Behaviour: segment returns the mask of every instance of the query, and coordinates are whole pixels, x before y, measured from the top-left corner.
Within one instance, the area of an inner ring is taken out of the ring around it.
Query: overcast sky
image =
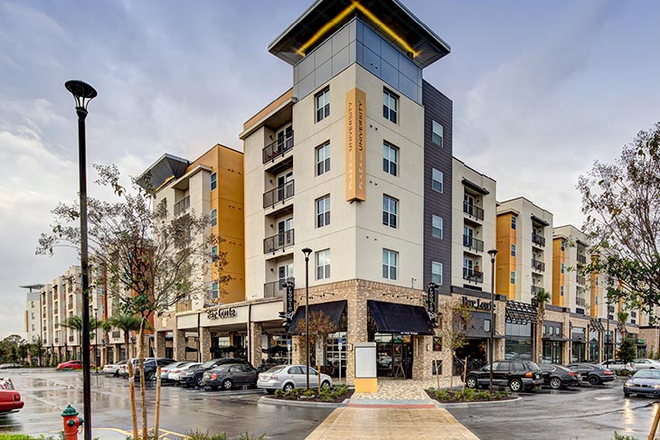
[[[73,99],[62,85],[69,79],[83,79],[99,90],[99,97],[90,104],[87,122],[89,163],[116,163],[125,174],[137,175],[166,151],[192,160],[218,142],[241,150],[238,134],[244,121],[292,85],[292,68],[267,52],[267,47],[313,0],[198,0],[191,2],[168,0],[41,0],[0,1],[0,162],[4,167],[0,195],[0,337],[24,331],[25,291],[18,285],[48,282],[77,261],[74,252],[60,252],[52,258],[33,255],[39,234],[48,229],[54,204],[75,199],[77,188],[77,132]],[[589,170],[594,160],[612,161],[637,132],[660,120],[660,56],[660,3],[643,0],[559,0],[551,1],[506,0],[403,0],[407,7],[452,46],[452,53],[427,69],[423,76],[454,101],[454,154],[469,165],[497,180],[499,201],[523,195],[554,214],[555,224],[581,224],[580,199],[574,188],[579,175]],[[91,184],[90,195],[98,194]]]

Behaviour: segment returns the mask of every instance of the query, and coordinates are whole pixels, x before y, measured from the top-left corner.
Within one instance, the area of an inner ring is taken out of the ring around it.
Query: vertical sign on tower
[[[366,133],[365,129],[366,111],[366,94],[358,88],[354,88],[346,94],[346,200],[350,202],[357,200],[362,201],[366,201]]]

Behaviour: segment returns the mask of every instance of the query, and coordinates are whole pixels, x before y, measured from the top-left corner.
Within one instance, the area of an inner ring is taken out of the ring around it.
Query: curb
[[[434,400],[434,406],[437,408],[442,408],[446,409],[455,408],[467,408],[471,406],[486,406],[504,404],[522,401],[522,397],[515,397],[517,398],[498,401],[469,402],[453,403],[441,403]]]
[[[273,398],[266,396],[262,396],[258,401],[259,404],[277,405],[281,406],[302,407],[327,408],[331,409],[336,408],[346,407],[348,399],[343,402],[337,403],[316,402],[312,402],[292,401]]]

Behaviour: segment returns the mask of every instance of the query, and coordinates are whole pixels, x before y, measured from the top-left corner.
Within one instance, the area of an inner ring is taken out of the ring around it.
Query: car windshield
[[[653,379],[660,379],[660,370],[649,369],[645,369],[638,372],[633,376],[634,378]]]
[[[206,362],[201,366],[204,368],[210,368],[214,366],[216,362],[216,360],[211,360]]]
[[[283,370],[285,366],[275,366],[273,367],[272,367],[268,370],[265,372],[270,373],[275,373],[279,372]]]

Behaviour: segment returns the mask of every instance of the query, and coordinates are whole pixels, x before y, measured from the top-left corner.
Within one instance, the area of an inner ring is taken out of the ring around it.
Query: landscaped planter
[[[305,389],[300,388],[287,392],[281,390],[277,390],[274,395],[268,397],[269,399],[280,400],[304,402],[327,403],[340,403],[351,397],[355,390],[349,390],[346,385],[338,385],[327,389],[315,390],[311,389],[308,391]]]
[[[438,389],[430,388],[425,391],[430,398],[444,404],[449,403],[461,403],[484,402],[504,401],[517,399],[518,397],[510,396],[506,390],[501,392],[495,392],[491,394],[489,391],[476,391],[473,389],[467,388],[463,391],[457,391],[446,389]]]

